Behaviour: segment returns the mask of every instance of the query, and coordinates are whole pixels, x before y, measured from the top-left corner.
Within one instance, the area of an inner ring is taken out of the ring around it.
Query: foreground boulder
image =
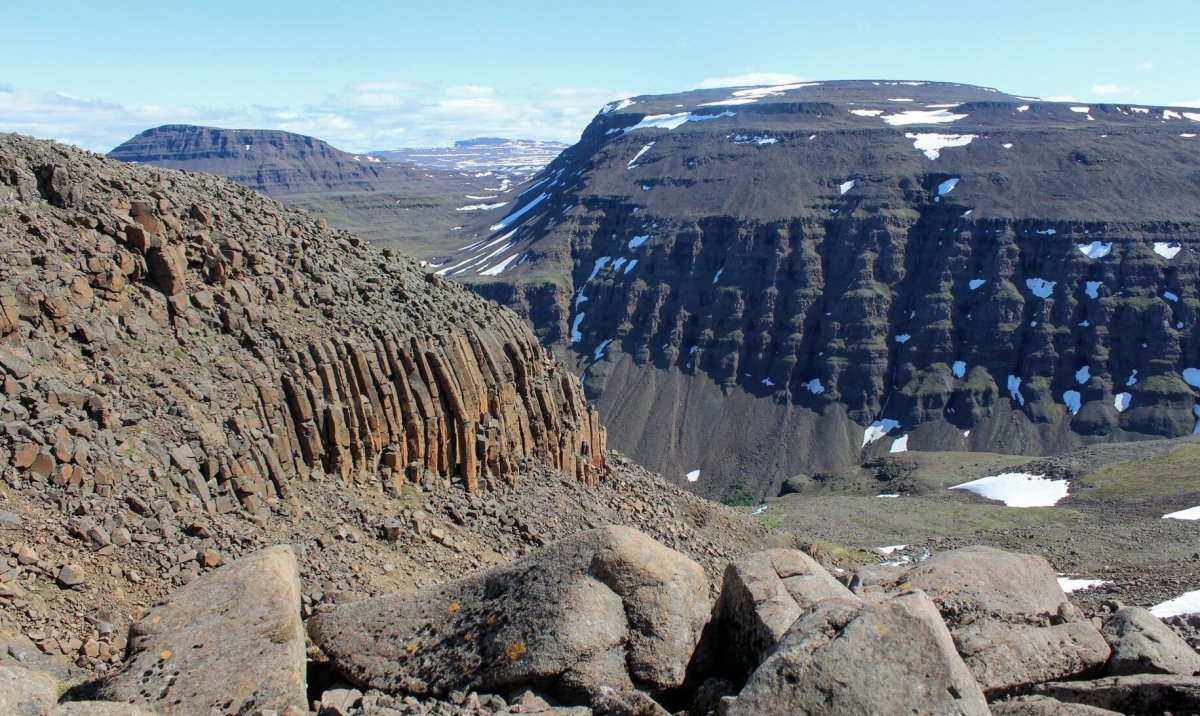
[[[1169,627],[1147,610],[1139,607],[1126,607],[1105,618],[1101,632],[1113,651],[1108,666],[1108,673],[1112,675],[1147,673],[1190,675],[1200,675],[1200,655]]]
[[[309,633],[345,677],[361,687],[421,695],[441,695],[453,690],[505,691],[526,685],[535,686],[567,701],[586,702],[607,687],[620,691],[638,686],[654,691],[679,686],[709,614],[706,577],[698,564],[631,528],[608,527],[581,533],[524,558],[445,585],[343,605],[309,619]]]
[[[839,714],[944,713],[988,715],[989,711],[983,694],[955,649],[954,644],[932,601],[922,592],[912,592],[878,604],[862,604],[856,600],[834,599],[819,603],[811,613],[794,623],[774,653],[757,669],[728,711],[728,716],[765,716],[769,714],[797,713],[830,715]]]
[[[1033,695],[1034,696],[1023,696],[1012,699],[989,704],[993,716],[1121,716],[1118,712],[1087,705],[1059,701],[1050,697]]]
[[[1052,697],[1061,701],[1084,704],[1128,714],[1200,714],[1200,678],[1187,676],[1156,674],[1143,674],[1110,677],[1089,681],[1053,682],[1039,685],[1034,689],[1035,693]]]
[[[295,556],[288,545],[258,551],[218,569],[174,591],[131,628],[126,663],[100,688],[101,699],[145,705],[172,714],[247,713],[263,710],[306,709],[306,675],[305,640],[300,615],[300,585]]]
[[[1110,648],[1092,622],[1068,602],[1049,563],[1040,556],[1010,553],[987,547],[970,547],[939,554],[908,571],[902,579],[909,588],[921,589],[931,595],[950,630],[960,654],[986,693],[992,696],[1046,681],[1097,673],[1109,658]]]
[[[57,701],[57,682],[51,675],[15,666],[0,665],[0,714],[16,716],[40,716],[50,709]]]
[[[728,566],[710,625],[706,628],[696,667],[703,673],[718,673],[740,683],[770,655],[795,621],[816,604],[826,599],[837,598],[859,601],[854,595],[806,553],[797,550],[771,549],[750,555]]]

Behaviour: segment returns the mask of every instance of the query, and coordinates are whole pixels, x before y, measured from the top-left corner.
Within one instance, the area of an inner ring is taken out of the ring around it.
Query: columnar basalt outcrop
[[[7,260],[0,276],[0,363],[4,370],[2,419],[7,429],[0,449],[24,475],[85,493],[110,494],[116,485],[145,485],[146,496],[180,495],[213,514],[241,510],[260,515],[289,502],[289,485],[318,471],[391,491],[460,487],[472,493],[515,482],[521,470],[537,462],[588,483],[603,476],[605,433],[576,380],[549,355],[514,315],[434,276],[424,275],[413,262],[390,251],[379,252],[358,239],[222,179],[126,165],[56,145],[4,134],[0,139],[0,240]]]

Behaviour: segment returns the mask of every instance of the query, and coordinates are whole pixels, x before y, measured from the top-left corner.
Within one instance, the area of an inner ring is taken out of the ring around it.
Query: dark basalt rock
[[[1196,391],[1180,378],[1187,367],[1198,367],[1196,249],[1200,237],[1200,150],[1198,114],[1161,108],[1045,102],[963,84],[863,82],[822,83],[737,96],[729,89],[637,98],[605,108],[574,145],[536,177],[503,220],[480,222],[438,269],[527,316],[541,339],[573,357],[619,448],[677,480],[698,467],[703,476],[692,488],[717,498],[746,474],[763,495],[791,475],[837,469],[889,448],[892,438],[911,433],[910,449],[964,449],[1039,454],[1096,442],[1184,435],[1195,428]],[[864,428],[880,418],[897,421],[887,438],[863,446]],[[1066,392],[1077,391],[1081,410],[1072,416]]]

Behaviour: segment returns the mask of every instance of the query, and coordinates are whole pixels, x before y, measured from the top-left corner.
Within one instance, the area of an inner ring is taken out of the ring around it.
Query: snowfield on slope
[[[948,489],[964,489],[986,498],[1001,501],[1011,507],[1036,507],[1053,506],[1068,495],[1069,484],[1068,480],[1052,480],[1043,475],[1013,472],[986,477],[954,486]]]

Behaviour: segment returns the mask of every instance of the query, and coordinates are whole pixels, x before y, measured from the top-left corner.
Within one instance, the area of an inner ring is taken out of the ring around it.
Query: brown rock
[[[1088,705],[1127,714],[1200,714],[1200,678],[1196,677],[1164,674],[1140,674],[1108,677],[1091,681],[1051,682],[1034,686],[1034,693],[1051,697],[1061,701]]]
[[[701,649],[704,658],[712,664],[703,670],[713,669],[740,683],[770,654],[797,618],[825,599],[838,598],[859,601],[856,597],[814,560],[799,550],[773,549],[750,555],[732,564],[725,570],[721,592],[714,610],[713,620],[706,629]]]
[[[103,699],[147,705],[170,713],[207,715],[213,708],[225,713],[249,713],[258,709],[306,708],[305,644],[300,615],[300,586],[295,558],[290,547],[282,546],[262,550],[200,577],[172,593],[130,629],[128,658],[122,668],[99,689]]]
[[[60,568],[56,576],[56,580],[60,586],[67,588],[71,588],[81,584],[86,580],[86,575],[82,567],[73,563],[68,563]]]
[[[48,674],[15,666],[0,665],[0,714],[15,716],[42,716],[57,702],[57,681]]]
[[[945,619],[961,655],[987,694],[994,695],[1045,681],[1099,672],[1111,652],[1095,625],[1067,601],[1048,562],[1041,556],[1010,553],[987,547],[970,547],[939,554],[905,572],[903,583],[930,593]]]
[[[584,703],[602,687],[629,689],[635,681],[647,689],[667,689],[681,685],[703,625],[708,619],[707,582],[699,565],[631,528],[608,527],[578,534],[520,560],[445,585],[343,605],[309,619],[310,636],[330,657],[337,670],[361,687],[418,694],[444,694],[454,690],[508,689],[521,684],[546,684],[559,697]]]
[[[983,694],[956,651],[953,641],[932,601],[920,591],[904,594],[879,604],[864,604],[858,600],[830,599],[818,603],[811,612],[794,623],[773,654],[757,669],[728,710],[729,716],[761,716],[796,713],[829,715],[937,713],[985,716],[989,711]]]
[[[1137,607],[1126,607],[1105,618],[1101,632],[1112,649],[1112,655],[1108,664],[1108,672],[1112,675],[1147,673],[1174,674],[1191,676],[1200,674],[1200,654],[1169,627],[1147,610]]]
[[[160,290],[166,295],[171,296],[181,293],[185,287],[185,280],[187,268],[187,260],[182,246],[169,244],[149,250],[147,260],[151,276]]]

